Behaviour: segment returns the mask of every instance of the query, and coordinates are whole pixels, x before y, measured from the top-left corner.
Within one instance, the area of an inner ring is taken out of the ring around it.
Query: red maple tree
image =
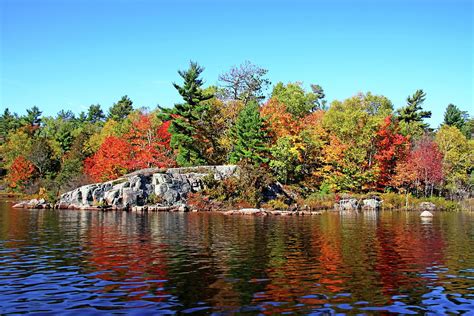
[[[121,137],[117,137],[111,136],[106,138],[94,155],[85,160],[85,172],[89,175],[96,181],[104,181],[116,178],[129,172],[140,169],[152,167],[170,167],[175,166],[175,161],[172,157],[172,152],[170,148],[170,140],[171,136],[168,130],[170,122],[159,123],[153,122],[151,115],[140,114],[132,122],[130,129]]]
[[[405,158],[409,149],[409,142],[407,138],[400,134],[397,122],[393,120],[392,114],[385,118],[378,131],[377,130],[376,145],[377,151],[374,157],[379,171],[376,186],[378,190],[383,190],[391,181],[394,175],[397,162]]]
[[[8,174],[8,182],[10,187],[15,188],[21,188],[26,182],[32,178],[35,172],[35,168],[33,164],[23,156],[17,156],[14,160],[9,169]]]

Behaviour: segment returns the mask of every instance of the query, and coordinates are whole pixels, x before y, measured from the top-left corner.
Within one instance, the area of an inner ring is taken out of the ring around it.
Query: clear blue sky
[[[258,1],[136,0],[0,0],[1,24],[0,109],[7,107],[22,115],[29,106],[38,105],[46,115],[53,115],[62,109],[70,109],[77,113],[98,102],[106,109],[123,95],[128,94],[137,106],[172,106],[180,98],[170,83],[180,80],[176,70],[186,68],[190,59],[197,61],[206,68],[204,75],[207,84],[215,84],[219,74],[247,59],[267,69],[272,82],[302,81],[308,88],[310,83],[322,84],[329,101],[346,98],[359,92],[371,91],[389,97],[397,107],[404,105],[406,96],[421,88],[428,92],[425,107],[434,113],[430,122],[435,128],[441,121],[446,104],[453,103],[474,115],[473,89],[473,0],[397,0]]]

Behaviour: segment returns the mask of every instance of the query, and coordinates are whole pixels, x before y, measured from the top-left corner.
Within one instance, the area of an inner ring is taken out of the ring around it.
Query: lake
[[[307,217],[278,217],[227,216],[216,213],[148,213],[13,209],[4,200],[0,205],[0,314],[33,312],[71,314],[98,314],[102,313],[155,314],[191,313],[224,315],[236,313],[262,314],[299,313],[329,314],[344,313],[354,314],[391,313],[474,313],[474,213],[436,213],[433,219],[421,219],[418,212],[385,212],[341,215],[333,212]]]

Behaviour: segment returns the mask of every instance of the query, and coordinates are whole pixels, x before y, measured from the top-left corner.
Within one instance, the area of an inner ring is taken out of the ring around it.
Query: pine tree
[[[125,94],[118,102],[113,104],[113,105],[109,110],[108,118],[117,121],[121,121],[125,119],[133,110],[133,103],[130,98],[126,95]]]
[[[259,107],[256,102],[250,102],[240,112],[235,125],[232,131],[232,136],[234,140],[234,146],[230,156],[230,163],[236,163],[242,160],[247,159],[255,163],[265,163],[269,161],[265,156],[268,150],[266,145],[266,141],[268,138],[267,132],[265,131],[263,118],[260,116]]]
[[[450,104],[449,104],[446,109],[444,116],[444,124],[451,126],[454,126],[461,130],[462,130],[466,122],[467,113],[463,111],[460,110],[456,105]]]
[[[197,126],[202,117],[209,107],[204,101],[211,99],[214,95],[204,92],[202,88],[203,80],[199,78],[204,69],[195,62],[191,62],[187,71],[177,71],[184,81],[182,86],[172,83],[184,100],[184,103],[176,104],[172,110],[165,112],[162,118],[167,120],[172,119],[169,131],[171,134],[171,147],[177,151],[177,155],[176,160],[179,166],[192,166],[204,164],[206,163],[205,159],[199,148],[196,138],[199,132]]]
[[[422,105],[426,97],[426,93],[421,89],[416,91],[413,95],[407,98],[407,105],[403,107],[398,110],[398,119],[400,123],[401,132],[405,136],[410,135],[416,138],[421,137],[424,132],[430,125],[424,122],[423,123],[423,119],[431,117],[431,111],[422,111]]]

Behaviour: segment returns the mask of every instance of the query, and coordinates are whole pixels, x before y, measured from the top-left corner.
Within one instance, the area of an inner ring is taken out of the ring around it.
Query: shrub
[[[287,210],[289,206],[280,198],[281,199],[277,199],[271,200],[268,202],[262,205],[263,208],[277,210]]]

